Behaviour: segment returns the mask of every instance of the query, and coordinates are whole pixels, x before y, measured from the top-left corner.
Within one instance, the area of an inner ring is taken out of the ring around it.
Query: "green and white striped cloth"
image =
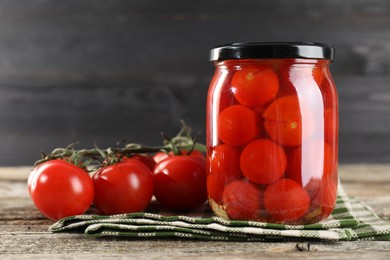
[[[339,190],[336,207],[328,219],[319,223],[307,225],[288,225],[249,221],[225,220],[214,215],[207,204],[197,210],[186,215],[171,215],[167,212],[161,212],[157,205],[148,208],[147,212],[107,216],[91,215],[81,215],[64,218],[55,223],[48,229],[52,232],[79,232],[91,237],[118,237],[141,238],[173,238],[230,241],[342,241],[365,240],[390,240],[390,222],[380,219],[370,207],[361,201],[347,196],[340,186]]]

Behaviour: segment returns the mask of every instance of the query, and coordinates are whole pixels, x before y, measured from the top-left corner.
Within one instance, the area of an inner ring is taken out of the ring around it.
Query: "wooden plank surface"
[[[7,259],[15,258],[20,259],[77,258],[94,259],[113,258],[152,259],[179,259],[183,258],[212,259],[257,259],[270,258],[283,259],[293,257],[304,259],[340,259],[351,258],[364,259],[368,258],[377,259],[388,259],[390,255],[390,249],[389,242],[368,241],[331,243],[310,243],[310,252],[307,243],[298,243],[305,250],[300,252],[297,248],[297,243],[256,243],[216,242],[193,241],[173,239],[157,239],[151,240],[110,238],[96,239],[77,234],[52,234],[46,230],[52,222],[44,218],[34,207],[29,198],[25,183],[30,167],[21,167],[19,168],[0,168],[0,211],[0,259]],[[357,197],[372,206],[378,215],[390,222],[390,165],[353,164],[355,165],[340,165],[340,174],[343,185],[349,195]]]
[[[205,132],[205,101],[208,85],[214,69],[208,61],[208,50],[217,44],[241,41],[313,41],[329,43],[337,49],[337,59],[331,67],[340,95],[340,162],[390,162],[390,101],[390,58],[390,3],[385,0],[364,1],[344,0],[313,1],[309,0],[285,1],[281,0],[267,1],[246,0],[242,1],[205,1],[185,2],[178,0],[163,1],[75,0],[60,2],[56,0],[15,0],[0,2],[0,141],[0,165],[29,165],[37,158],[40,150],[49,151],[54,148],[78,141],[85,147],[91,147],[95,141],[103,147],[112,145],[120,139],[128,138],[137,142],[152,144],[160,142],[159,132],[176,133],[181,118],[186,120],[193,126],[195,134],[199,131]]]

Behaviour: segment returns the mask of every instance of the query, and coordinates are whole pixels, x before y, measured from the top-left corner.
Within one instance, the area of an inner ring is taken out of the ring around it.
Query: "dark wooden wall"
[[[337,59],[331,67],[339,92],[340,108],[340,162],[390,162],[390,0],[326,0],[322,1],[302,0],[289,1],[277,0],[267,1],[243,0],[209,1],[205,0],[189,1],[174,0],[160,1],[133,0],[129,1],[111,0],[0,0],[0,165],[30,165],[38,156],[40,150],[49,151],[53,148],[77,141],[84,147],[91,147],[95,140],[100,147],[112,146],[117,140],[124,138],[148,144],[160,143],[160,130],[173,134],[179,129],[179,119],[186,119],[196,132],[205,130],[205,101],[207,88],[213,72],[213,67],[208,61],[208,50],[214,46],[223,43],[242,41],[312,41],[329,43],[337,49]]]

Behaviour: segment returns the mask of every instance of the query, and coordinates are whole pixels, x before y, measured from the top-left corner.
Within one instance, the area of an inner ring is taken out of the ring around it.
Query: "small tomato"
[[[310,205],[310,198],[306,190],[299,184],[292,180],[283,178],[267,187],[264,193],[264,205],[266,210],[270,216],[278,222],[289,223],[296,221],[307,213]]]
[[[297,146],[313,134],[315,126],[313,114],[298,98],[297,96],[289,96],[280,98],[273,102],[265,111],[263,115],[264,119],[264,126],[268,135],[272,138],[271,139],[282,145],[289,146]]]
[[[278,144],[274,142],[267,139],[256,139],[247,145],[242,152],[240,160],[241,169],[244,175],[251,181],[260,184],[269,184],[276,181],[282,177],[286,169],[287,163],[286,155],[282,147]]]
[[[180,155],[176,156],[170,156],[157,164],[154,170],[155,192],[155,196],[157,200],[162,206],[175,211],[184,211],[193,209],[204,203],[207,198],[206,179],[205,160],[186,155]]]
[[[101,213],[106,215],[127,213],[143,211],[149,204],[153,195],[154,189],[154,184],[152,172],[146,165],[135,159],[128,159],[113,165],[103,167],[93,175],[93,181],[95,188],[95,193],[94,204]]]
[[[255,220],[260,214],[260,210],[262,206],[262,202],[263,196],[262,191],[258,187],[251,183],[246,180],[236,180],[225,187],[223,194],[223,206],[227,214],[230,219],[249,220]]]
[[[43,215],[52,220],[57,220],[69,216],[81,214],[88,210],[92,203],[94,195],[94,187],[91,179],[87,172],[76,166],[63,160],[52,160],[43,163],[34,168],[29,177],[28,183],[30,195],[35,205]]]
[[[221,112],[218,118],[218,135],[220,140],[229,145],[236,146],[240,146],[244,145],[258,137],[261,131],[260,118],[256,112],[252,109],[241,105],[234,105],[227,108]]]
[[[236,71],[232,79],[232,89],[234,89],[234,94],[237,101],[243,105],[252,107],[264,105],[276,97],[279,89],[279,82],[278,77],[271,67],[269,68],[265,66],[253,66],[253,65],[249,68],[244,70],[240,70]]]

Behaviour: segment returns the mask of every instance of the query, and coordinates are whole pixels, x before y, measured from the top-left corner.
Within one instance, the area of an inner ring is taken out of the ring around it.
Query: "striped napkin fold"
[[[81,215],[64,218],[58,221],[48,228],[50,232],[75,232],[84,233],[90,237],[118,237],[141,238],[175,238],[226,241],[337,241],[372,240],[390,241],[390,223],[378,217],[370,207],[358,199],[348,197],[340,184],[336,206],[329,218],[319,223],[306,225],[288,225],[249,221],[226,220],[215,216],[207,204],[186,215],[172,215],[168,212],[161,211],[157,204],[148,208],[146,212],[106,216],[94,215]]]

